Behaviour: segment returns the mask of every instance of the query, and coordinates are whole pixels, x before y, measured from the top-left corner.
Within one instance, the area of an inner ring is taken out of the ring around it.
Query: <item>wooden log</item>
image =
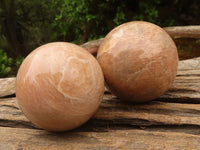
[[[101,43],[103,39],[104,38],[101,38],[99,39],[87,42],[81,45],[80,46],[87,50],[92,54],[96,56],[99,46]]]
[[[184,38],[192,38],[199,39],[200,37],[200,26],[198,25],[194,26],[194,25],[192,26],[183,26],[167,27],[163,28],[175,41],[175,39]],[[79,46],[81,46],[93,54],[96,55],[98,48],[101,43],[103,39],[104,38],[101,38],[99,39],[87,42],[81,45]]]
[[[195,26],[195,25],[191,26],[183,26],[167,27],[163,28],[171,37],[175,39],[178,38],[200,38],[200,26],[198,25]]]
[[[0,133],[1,137],[0,144],[0,149],[5,150],[52,150],[77,149],[97,150],[102,149],[106,150],[129,149],[165,149],[169,150],[186,149],[197,150],[200,145],[200,135],[193,135],[184,133],[166,132],[153,131],[153,132],[135,129],[136,130],[118,130],[106,132],[78,132],[56,133],[52,133],[41,130],[22,129],[8,128],[4,128],[0,127]]]

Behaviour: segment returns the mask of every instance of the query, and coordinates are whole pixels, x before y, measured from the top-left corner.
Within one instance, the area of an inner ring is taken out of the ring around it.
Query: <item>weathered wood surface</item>
[[[0,97],[3,97],[14,94],[15,92],[15,78],[0,78]]]
[[[190,26],[183,26],[167,27],[163,28],[171,37],[175,39],[178,38],[200,38],[200,26],[198,25],[194,25]]]
[[[200,57],[195,58],[181,61],[180,60],[178,68],[179,72],[181,70],[192,70],[190,71],[195,70],[200,70]]]
[[[108,132],[72,132],[56,134],[57,133],[51,133],[41,130],[22,129],[10,128],[4,128],[0,127],[0,134],[2,139],[4,139],[0,141],[0,149],[3,150],[64,150],[68,149],[95,150],[109,150],[124,149],[131,150],[129,149],[154,150],[162,150],[166,149],[173,150],[173,149],[180,150],[184,150],[188,149],[193,150],[199,150],[200,136],[183,133],[169,132],[161,132],[157,131],[153,132],[149,131],[145,131],[137,129],[133,130],[111,130]]]
[[[106,91],[101,105],[97,113],[84,125],[70,132],[58,133],[52,133],[39,129],[26,119],[20,110],[16,102],[16,98],[14,96],[14,86],[15,78],[7,79],[0,79],[0,144],[0,150],[41,149],[43,150],[48,149],[171,149],[196,149],[200,148],[200,58],[193,59],[180,61],[177,76],[172,87],[164,95],[153,101],[145,104],[134,104],[120,101],[118,98]],[[9,84],[4,83],[8,80]]]

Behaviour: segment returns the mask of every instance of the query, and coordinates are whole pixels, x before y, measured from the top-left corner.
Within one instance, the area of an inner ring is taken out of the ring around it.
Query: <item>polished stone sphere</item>
[[[109,32],[102,42],[100,46],[98,51],[97,58],[99,63],[102,68],[107,86],[111,92],[119,97],[124,100],[135,102],[143,102],[150,101],[160,96],[169,89],[173,82],[177,73],[178,57],[177,49],[172,39],[163,29],[158,26],[154,24],[142,21],[133,21],[121,25]]]
[[[31,52],[25,59],[19,69],[16,80],[16,95],[18,103],[25,116],[34,124],[47,130],[54,131],[64,131],[73,129],[88,121],[97,110],[101,102],[104,91],[104,80],[101,68],[97,61],[89,52],[78,46],[70,43],[62,42],[57,42],[44,45]]]

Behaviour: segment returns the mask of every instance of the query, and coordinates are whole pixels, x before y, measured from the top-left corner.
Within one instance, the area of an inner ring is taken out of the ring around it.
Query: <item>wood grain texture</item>
[[[164,29],[171,37],[175,39],[178,38],[200,38],[200,26],[198,25],[193,25],[191,26],[181,26],[169,27],[165,27]]]
[[[0,141],[0,149],[7,150],[36,150],[34,149],[41,150],[52,150],[77,149],[97,150],[101,149],[105,150],[128,149],[150,149],[159,150],[168,149],[172,150],[185,149],[195,150],[199,148],[200,142],[200,136],[196,135],[192,135],[183,133],[167,132],[153,132],[141,130],[118,130],[106,132],[77,132],[57,133],[52,133],[41,130],[21,129],[8,128],[4,128],[0,127],[0,134],[2,139]]]
[[[200,57],[198,57],[194,58],[185,60],[179,61],[178,70],[200,70]],[[189,72],[188,74],[190,75]]]
[[[157,98],[163,101],[173,102],[192,103],[200,103],[200,70],[196,69],[198,70],[179,70],[177,74],[176,78],[172,86],[164,95],[159,98]]]
[[[14,94],[15,92],[15,78],[14,77],[12,78],[0,78],[0,97],[3,97]]]
[[[98,111],[94,116],[87,124],[88,126],[93,127],[102,127],[107,128],[107,126],[141,126],[164,125],[187,125],[200,126],[200,104],[186,104],[170,102],[153,101],[147,104],[133,105],[135,104],[121,102],[121,101],[113,96],[113,99],[109,96],[105,95],[103,102],[100,107]],[[0,99],[0,126],[18,127],[29,128],[38,128],[35,126],[27,120],[19,108],[16,102],[16,98],[9,98],[5,99]]]

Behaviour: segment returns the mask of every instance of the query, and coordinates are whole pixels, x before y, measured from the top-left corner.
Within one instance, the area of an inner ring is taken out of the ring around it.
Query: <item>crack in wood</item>
[[[36,129],[40,129],[34,125],[30,122],[29,122],[22,120],[16,120],[18,121],[14,120],[0,119],[0,127],[8,127],[17,128],[21,128]]]

